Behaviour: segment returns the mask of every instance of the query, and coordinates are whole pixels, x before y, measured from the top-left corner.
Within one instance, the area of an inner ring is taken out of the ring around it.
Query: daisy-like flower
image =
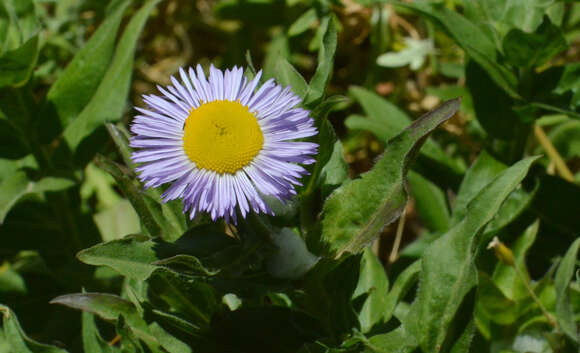
[[[129,144],[137,150],[132,154],[133,161],[140,164],[137,169],[140,180],[144,182],[146,188],[171,183],[163,195],[163,200],[183,199],[184,213],[188,212],[191,219],[200,211],[209,213],[212,219],[223,218],[235,221],[237,206],[244,218],[250,211],[273,214],[262,196],[270,195],[284,202],[296,195],[294,185],[300,185],[299,179],[308,172],[297,163],[309,164],[314,162],[313,156],[317,151],[318,144],[291,140],[312,136],[317,133],[308,111],[296,106],[302,102],[288,87],[284,88],[270,79],[258,88],[261,71],[251,80],[244,77],[243,69],[238,67],[222,72],[211,65],[208,79],[199,64],[195,71],[191,68],[178,71],[182,82],[171,76],[172,85],[165,88],[158,86],[161,96],[151,95],[142,96],[149,109],[136,108],[141,114],[136,116],[131,127],[133,135]]]

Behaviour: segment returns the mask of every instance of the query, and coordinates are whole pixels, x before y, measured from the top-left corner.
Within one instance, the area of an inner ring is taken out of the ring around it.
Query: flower
[[[142,96],[149,109],[136,108],[141,114],[135,117],[132,124],[130,146],[136,149],[132,154],[132,160],[140,165],[136,168],[140,179],[147,188],[171,183],[162,196],[164,201],[183,198],[184,213],[188,212],[191,219],[200,211],[209,213],[212,219],[222,218],[236,222],[236,206],[244,217],[251,211],[274,214],[264,200],[262,195],[270,195],[284,202],[296,195],[294,185],[300,185],[299,179],[308,172],[296,163],[309,164],[314,162],[313,156],[317,153],[318,144],[293,140],[315,135],[317,131],[308,111],[296,106],[302,102],[288,87],[284,88],[270,79],[258,88],[262,72],[258,72],[252,80],[244,77],[243,69],[237,67],[223,72],[211,65],[208,79],[198,64],[195,70],[179,70],[180,81],[171,76],[172,85],[165,88],[158,86],[161,96],[151,95]]]

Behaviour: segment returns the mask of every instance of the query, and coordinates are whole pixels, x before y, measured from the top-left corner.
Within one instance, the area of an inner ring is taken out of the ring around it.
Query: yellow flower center
[[[261,149],[263,145],[263,134],[255,116],[244,106],[238,102],[224,101],[214,101],[201,105],[198,109],[193,109],[184,124],[183,147],[190,160],[195,163],[198,168],[215,171],[221,174],[226,173],[233,174],[251,162]]]

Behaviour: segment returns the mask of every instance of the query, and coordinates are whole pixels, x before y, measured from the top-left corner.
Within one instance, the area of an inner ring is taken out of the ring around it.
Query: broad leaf
[[[421,346],[424,352],[437,352],[448,348],[442,347],[445,342],[450,343],[448,336],[454,334],[450,327],[457,314],[460,320],[471,311],[473,307],[465,307],[460,314],[458,310],[477,282],[477,274],[474,263],[474,253],[479,241],[479,235],[486,225],[495,215],[506,198],[518,185],[522,181],[531,165],[538,158],[528,158],[519,162],[502,172],[477,194],[467,206],[467,212],[464,218],[445,234],[433,242],[423,255],[419,294],[417,299],[419,304],[421,321],[419,321]]]
[[[414,122],[411,126],[389,142],[384,154],[371,171],[362,175],[360,179],[348,181],[333,192],[324,205],[322,225],[323,229],[322,236],[331,253],[340,255],[345,251],[355,253],[360,251],[367,245],[381,232],[384,227],[394,221],[400,214],[406,203],[407,197],[406,175],[409,163],[413,160],[420,147],[428,135],[438,126],[453,116],[459,107],[460,101],[457,99],[446,102],[438,108]]]
[[[116,35],[124,13],[131,0],[118,1],[114,9],[105,19],[98,29],[78,52],[50,88],[46,99],[49,109],[55,109],[63,128],[79,114],[91,100],[105,74],[114,51]]]
[[[131,19],[118,43],[115,54],[107,71],[93,97],[82,111],[67,127],[64,132],[64,138],[73,152],[83,139],[88,136],[98,127],[107,121],[119,120],[124,110],[130,87],[131,76],[133,71],[134,54],[138,38],[151,12],[160,0],[148,0],[138,12]]]
[[[130,302],[116,295],[100,293],[78,293],[76,294],[69,294],[60,296],[50,301],[51,304],[58,304],[95,314],[105,320],[113,322],[122,322],[127,324],[131,333],[145,342],[150,349],[155,352],[159,351],[159,344],[154,336],[150,334],[148,325],[140,315],[136,307]]]
[[[39,45],[39,40],[38,36],[34,36],[18,48],[4,53],[0,58],[0,87],[9,86],[21,86],[27,82],[34,68],[38,57]]]
[[[275,76],[277,83],[283,86],[290,86],[293,92],[301,98],[304,98],[308,92],[309,88],[307,83],[302,76],[292,65],[286,58],[280,57],[276,65],[276,72]]]
[[[77,258],[81,261],[88,264],[98,266],[107,266],[112,268],[124,276],[142,281],[147,279],[158,266],[152,264],[160,259],[155,250],[156,246],[155,242],[143,236],[130,236],[125,238],[99,244],[87,249],[82,250],[77,254]]]

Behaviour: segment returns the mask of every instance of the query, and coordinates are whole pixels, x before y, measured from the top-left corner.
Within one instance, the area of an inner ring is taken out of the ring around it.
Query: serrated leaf
[[[520,183],[537,157],[532,157],[520,161],[502,172],[477,194],[467,206],[467,211],[463,219],[441,237],[433,242],[425,252],[422,259],[422,270],[420,278],[420,289],[417,301],[421,320],[419,324],[421,346],[424,352],[437,352],[446,348],[442,347],[445,342],[449,343],[450,326],[457,315],[465,315],[465,311],[473,308],[464,308],[462,313],[457,312],[467,295],[477,283],[477,273],[474,263],[474,252],[479,243],[479,234],[499,210],[503,202],[507,197]]]
[[[389,142],[384,154],[371,171],[362,175],[360,179],[348,181],[333,192],[326,202],[323,209],[322,232],[322,237],[331,252],[340,256],[344,251],[355,253],[361,250],[373,240],[385,226],[391,223],[399,216],[407,201],[406,175],[409,163],[413,160],[424,140],[435,128],[453,116],[459,107],[459,99],[449,101],[417,120],[400,134]]]
[[[71,150],[75,150],[82,140],[89,135],[98,127],[108,121],[119,120],[124,110],[129,91],[134,59],[134,53],[140,33],[151,12],[160,0],[148,0],[137,12],[126,27],[120,40],[111,63],[96,92],[90,101],[79,115],[68,125],[63,134],[65,139]]]
[[[156,243],[146,237],[140,236],[131,236],[121,239],[99,244],[81,251],[77,254],[77,258],[84,263],[96,266],[107,266],[127,277],[142,281],[147,279],[158,266],[152,264],[160,259],[155,251]]]
[[[560,326],[566,335],[576,342],[580,342],[580,336],[577,322],[570,297],[570,291],[569,286],[572,279],[578,263],[578,256],[580,249],[580,237],[573,242],[560,263],[555,276],[554,284],[557,295],[555,312],[557,321]]]

